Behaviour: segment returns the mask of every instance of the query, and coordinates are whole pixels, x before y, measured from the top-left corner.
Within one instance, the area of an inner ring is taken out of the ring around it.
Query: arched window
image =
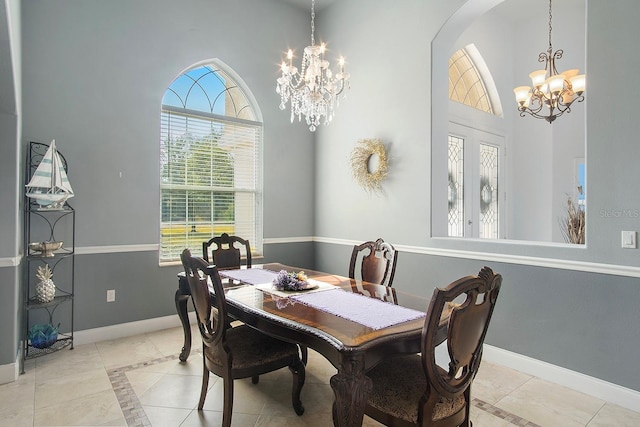
[[[166,91],[162,100],[160,150],[161,199],[160,262],[179,260],[181,251],[188,246],[196,255],[202,252],[202,242],[224,232],[248,239],[255,254],[262,254],[262,199],[261,164],[262,124],[259,111],[251,94],[238,77],[217,60],[191,68],[175,79]]]
[[[480,54],[472,43],[454,53],[449,59],[449,99],[466,105],[481,111],[498,116],[502,116],[502,110],[496,87],[489,71]]]

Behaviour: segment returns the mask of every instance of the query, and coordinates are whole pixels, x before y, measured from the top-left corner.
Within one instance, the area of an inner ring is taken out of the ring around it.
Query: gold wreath
[[[363,187],[366,191],[378,191],[382,189],[381,184],[388,172],[388,163],[385,148],[381,140],[377,139],[366,139],[358,141],[357,146],[353,149],[350,160],[353,176],[357,183]],[[368,166],[369,160],[373,155],[377,155],[379,160],[377,170],[370,171]]]

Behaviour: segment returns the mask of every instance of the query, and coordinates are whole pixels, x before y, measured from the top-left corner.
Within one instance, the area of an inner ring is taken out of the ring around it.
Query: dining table
[[[344,427],[361,426],[368,395],[373,385],[365,373],[386,357],[396,354],[420,353],[421,334],[429,301],[426,297],[405,292],[399,289],[318,271],[304,270],[310,284],[309,289],[294,292],[278,291],[272,283],[278,272],[297,273],[302,269],[277,263],[268,263],[247,269],[219,270],[224,285],[229,316],[272,336],[312,349],[326,358],[338,371],[329,379],[334,395],[332,413],[334,425]],[[189,286],[184,273],[180,273],[174,302],[184,329],[184,343],[179,359],[186,362],[191,349],[191,330],[188,314]],[[445,341],[448,316],[442,315],[439,342]]]

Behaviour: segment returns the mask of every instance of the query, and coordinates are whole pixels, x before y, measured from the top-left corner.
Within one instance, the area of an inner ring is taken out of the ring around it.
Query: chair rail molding
[[[399,251],[409,253],[456,258],[473,259],[531,266],[535,266],[621,276],[640,278],[640,267],[552,258],[546,258],[495,253],[436,248],[430,247],[403,245],[394,243],[394,247]],[[159,244],[118,245],[93,246],[77,247],[76,254],[83,255],[148,251],[159,251]],[[264,238],[264,244],[280,244],[314,242],[341,245],[351,247],[360,243],[359,240],[342,239],[316,236]],[[0,267],[16,267],[19,263],[21,257],[5,257],[0,259]]]
[[[394,242],[394,246],[398,251],[417,254],[457,258],[472,259],[522,265],[544,267],[585,272],[640,278],[640,267],[601,263],[552,258],[547,258],[496,253],[471,251],[418,246],[401,245]],[[360,243],[359,241],[342,239],[319,237],[314,237],[313,241],[317,242],[350,246]]]

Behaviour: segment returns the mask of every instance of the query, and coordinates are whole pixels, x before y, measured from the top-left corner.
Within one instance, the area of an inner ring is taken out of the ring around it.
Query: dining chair
[[[241,267],[242,252],[244,252],[246,259],[245,264],[247,268],[252,268],[251,247],[249,241],[238,236],[231,235],[224,233],[219,236],[216,236],[203,243],[203,258],[208,262],[213,262],[218,270],[231,269],[237,269]]]
[[[392,286],[397,262],[398,252],[390,243],[384,242],[383,238],[379,238],[375,241],[368,241],[358,245],[354,245],[351,256],[349,268],[349,277],[356,280],[356,265],[360,259],[360,278],[364,281],[388,286]]]
[[[216,267],[210,265],[202,258],[192,256],[188,248],[181,253],[181,258],[189,285],[196,314],[197,323],[203,343],[203,377],[198,410],[202,410],[207,393],[210,372],[222,378],[224,393],[223,419],[222,426],[230,427],[233,407],[234,380],[251,377],[255,384],[259,375],[287,367],[293,373],[292,394],[292,403],[296,415],[302,415],[304,411],[300,396],[305,379],[305,367],[300,359],[297,345],[280,340],[262,333],[244,324],[231,328],[227,312],[226,296]],[[210,285],[214,289],[211,295]]]
[[[350,259],[349,274],[349,279],[356,279],[356,264],[360,259],[360,280],[368,282],[383,285],[391,287],[394,278],[397,261],[398,252],[390,243],[384,242],[383,238],[379,238],[375,241],[368,241],[358,245],[354,245]],[[372,295],[371,292],[362,289],[360,283],[352,283],[353,291],[368,296],[375,297],[387,302],[397,304],[395,293],[386,291]],[[306,366],[308,359],[308,349],[304,346],[300,344],[300,349],[303,362]]]
[[[421,353],[395,356],[386,359],[366,373],[372,382],[372,388],[364,413],[386,426],[472,426],[469,417],[471,397],[471,385],[480,365],[484,340],[502,282],[502,276],[493,272],[490,268],[484,267],[477,276],[464,277],[452,283],[444,289],[436,288],[428,307],[421,337]],[[445,343],[448,353],[448,364],[445,369],[436,363],[436,347],[444,343],[438,333],[440,322],[448,317],[448,325]]]

